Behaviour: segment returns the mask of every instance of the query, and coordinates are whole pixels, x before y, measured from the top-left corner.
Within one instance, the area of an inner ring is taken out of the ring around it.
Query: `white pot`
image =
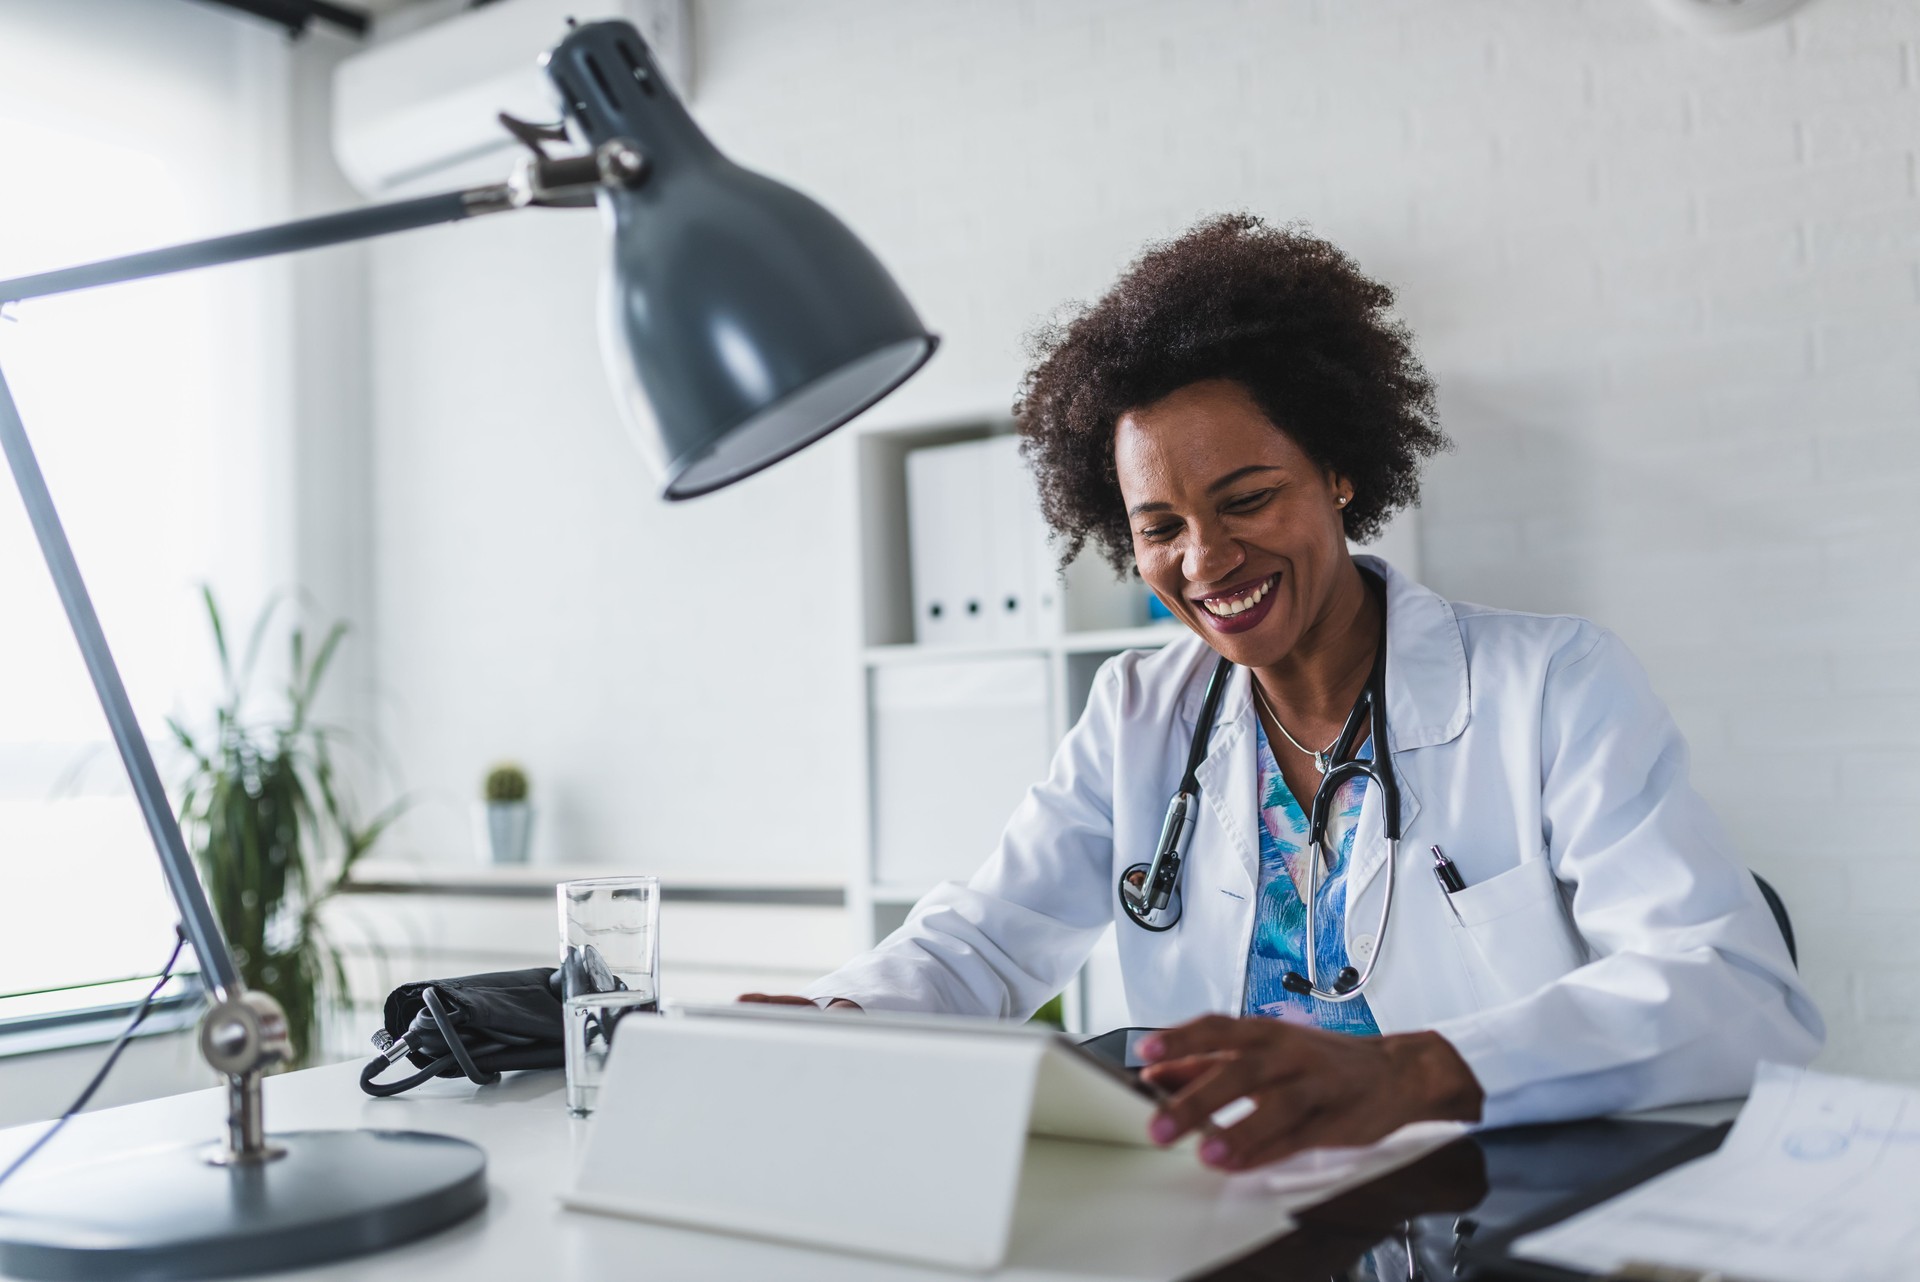
[[[528,863],[534,810],[529,802],[484,802],[475,807],[476,844],[488,862],[498,865],[523,865]]]

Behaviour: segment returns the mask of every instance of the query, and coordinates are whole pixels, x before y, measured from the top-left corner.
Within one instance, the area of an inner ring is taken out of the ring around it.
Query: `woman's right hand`
[[[794,995],[773,995],[758,993],[747,993],[735,999],[741,1003],[791,1005],[818,1008],[817,1004],[813,999]],[[834,998],[825,1009],[844,1009],[858,1012],[864,1009],[857,1004],[844,998]]]

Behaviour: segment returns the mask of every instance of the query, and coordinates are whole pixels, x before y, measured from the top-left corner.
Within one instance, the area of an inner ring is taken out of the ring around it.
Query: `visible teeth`
[[[1238,598],[1202,600],[1201,604],[1211,613],[1217,617],[1231,617],[1249,610],[1261,602],[1271,589],[1276,580],[1269,578],[1248,595]]]

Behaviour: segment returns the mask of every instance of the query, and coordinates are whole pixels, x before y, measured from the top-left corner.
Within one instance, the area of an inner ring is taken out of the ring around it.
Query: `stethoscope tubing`
[[[375,1078],[406,1052],[404,1039],[388,1053],[384,1052],[367,1063],[360,1074],[360,1087],[371,1097],[390,1097],[405,1092],[440,1074],[454,1064],[476,1085],[489,1085],[501,1080],[499,1071],[479,1069],[473,1057],[477,1054],[489,1054],[506,1048],[506,1043],[488,1039],[473,1047],[466,1045],[445,1008],[436,989],[430,986],[421,990],[423,1005],[448,1048],[448,1052],[432,1060],[428,1066],[405,1078],[385,1083],[375,1082]]]
[[[1324,989],[1318,984],[1316,953],[1316,912],[1311,900],[1317,891],[1317,872],[1324,854],[1318,843],[1312,847],[1307,882],[1308,905],[1306,911],[1305,954],[1307,993],[1325,1002],[1344,1003],[1359,997],[1372,976],[1384,939],[1392,903],[1398,838],[1389,838],[1387,859],[1384,871],[1383,899],[1373,937],[1374,945],[1351,987]]]
[[[1160,933],[1173,929],[1182,915],[1178,884],[1196,825],[1199,785],[1197,773],[1208,752],[1210,734],[1233,664],[1223,655],[1217,662],[1207,684],[1182,779],[1168,807],[1152,863],[1126,868],[1118,883],[1117,892],[1124,915],[1149,932]],[[1129,895],[1130,880],[1135,872],[1140,874],[1138,898]]]
[[[1363,710],[1376,757],[1373,762],[1355,758],[1337,763],[1322,778],[1315,792],[1309,826],[1309,856],[1305,894],[1305,987],[1300,986],[1296,975],[1287,976],[1289,989],[1330,1003],[1344,1003],[1359,997],[1373,974],[1391,911],[1399,835],[1398,790],[1387,742],[1388,730],[1384,705],[1384,638],[1378,661],[1340,739],[1340,754],[1356,749],[1352,741]],[[1388,849],[1382,902],[1371,950],[1364,965],[1350,982],[1337,982],[1331,988],[1321,987],[1317,973],[1318,884],[1320,871],[1331,866],[1326,843],[1331,814],[1341,786],[1354,777],[1371,781],[1380,795]]]
[[[1386,634],[1384,620],[1373,667],[1333,751],[1337,763],[1323,775],[1313,797],[1309,821],[1309,857],[1305,891],[1305,976],[1290,972],[1284,981],[1288,990],[1336,1004],[1358,999],[1373,976],[1383,946],[1393,900],[1400,825],[1398,785],[1392,762],[1385,699]],[[1319,874],[1327,857],[1327,830],[1339,788],[1352,777],[1372,782],[1380,794],[1388,849],[1381,907],[1365,965],[1357,971],[1348,966],[1333,987],[1322,987],[1317,972],[1317,930]],[[1131,866],[1122,873],[1117,892],[1124,915],[1149,932],[1164,933],[1180,920],[1179,884],[1193,830],[1199,787],[1196,771],[1204,760],[1230,661],[1221,656],[1211,675],[1196,724],[1184,773],[1169,809],[1152,864]],[[1373,744],[1374,759],[1341,758],[1358,749],[1354,737],[1363,723]],[[1139,898],[1129,895],[1130,877],[1141,873]]]

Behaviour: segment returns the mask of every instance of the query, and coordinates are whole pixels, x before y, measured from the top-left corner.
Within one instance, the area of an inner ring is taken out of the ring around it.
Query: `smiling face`
[[[1346,548],[1341,506],[1353,493],[1345,479],[1328,474],[1266,416],[1240,384],[1226,380],[1207,380],[1186,386],[1150,405],[1126,412],[1115,423],[1114,458],[1119,484],[1129,514],[1134,552],[1142,578],[1174,614],[1232,662],[1258,669],[1282,664],[1324,619],[1339,592],[1363,591]]]

